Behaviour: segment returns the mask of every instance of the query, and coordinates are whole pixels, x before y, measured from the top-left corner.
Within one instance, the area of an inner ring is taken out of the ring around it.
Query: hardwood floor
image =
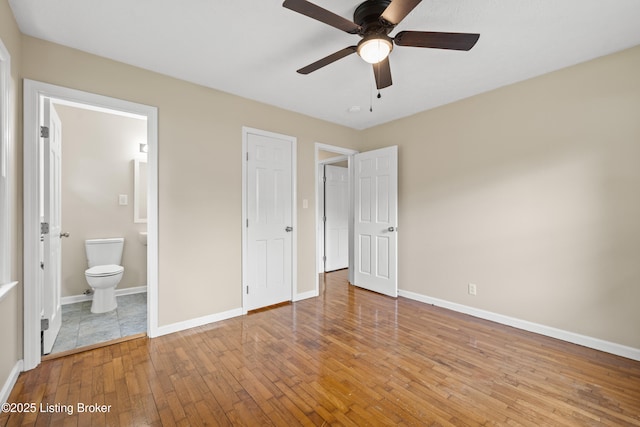
[[[37,369],[21,374],[8,402],[36,404],[34,413],[0,413],[0,426],[53,426],[234,425],[260,426],[385,425],[465,425],[640,426],[640,363],[405,299],[393,299],[346,285],[346,271],[327,274],[320,297],[149,340],[144,338],[43,362]],[[108,405],[108,412],[78,412],[78,403]]]

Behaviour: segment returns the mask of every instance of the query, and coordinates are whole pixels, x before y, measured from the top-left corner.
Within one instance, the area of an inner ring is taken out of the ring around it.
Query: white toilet
[[[94,291],[91,309],[91,313],[103,313],[111,311],[117,308],[117,303],[115,293],[115,288],[121,280],[123,275],[124,269],[121,265],[124,242],[124,238],[110,238],[108,239],[93,239],[85,241],[85,246],[89,269],[85,270],[85,276],[88,283]]]

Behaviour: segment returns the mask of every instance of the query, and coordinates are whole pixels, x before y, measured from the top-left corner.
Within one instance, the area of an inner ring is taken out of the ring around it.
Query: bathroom
[[[61,168],[61,241],[62,247],[61,282],[62,325],[51,351],[52,355],[68,354],[80,348],[93,347],[106,343],[146,334],[147,321],[146,184],[146,154],[147,128],[146,118],[118,112],[52,100],[61,122],[62,131]],[[104,306],[92,309],[92,301],[96,291],[91,288],[85,273],[88,269],[86,242],[106,238],[123,238],[121,265],[124,270],[115,290],[118,308]]]

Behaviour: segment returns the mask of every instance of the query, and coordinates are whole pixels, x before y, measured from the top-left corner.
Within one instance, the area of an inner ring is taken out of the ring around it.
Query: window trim
[[[9,225],[13,207],[10,195],[12,186],[10,160],[11,155],[10,150],[13,133],[10,128],[10,120],[9,101],[11,68],[10,55],[4,44],[0,38],[0,301],[17,285],[17,281],[11,281],[10,245],[11,237]]]

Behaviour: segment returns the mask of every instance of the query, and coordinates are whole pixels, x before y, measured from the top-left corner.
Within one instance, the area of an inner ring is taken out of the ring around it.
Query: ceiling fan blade
[[[361,29],[361,27],[353,22],[305,0],[285,0],[282,6],[314,19],[334,27],[351,34],[357,34]]]
[[[399,46],[406,46],[443,49],[460,50],[468,51],[475,45],[481,34],[463,33],[431,32],[409,31],[402,31],[394,37],[395,44]]]
[[[376,64],[372,64],[375,78],[376,82],[377,89],[382,89],[392,85],[391,68],[390,70],[389,56],[382,61]]]
[[[347,56],[357,51],[357,46],[350,46],[325,57],[307,66],[297,70],[298,73],[306,75]]]
[[[381,15],[381,19],[393,25],[398,25],[422,0],[393,0],[387,7]]]

